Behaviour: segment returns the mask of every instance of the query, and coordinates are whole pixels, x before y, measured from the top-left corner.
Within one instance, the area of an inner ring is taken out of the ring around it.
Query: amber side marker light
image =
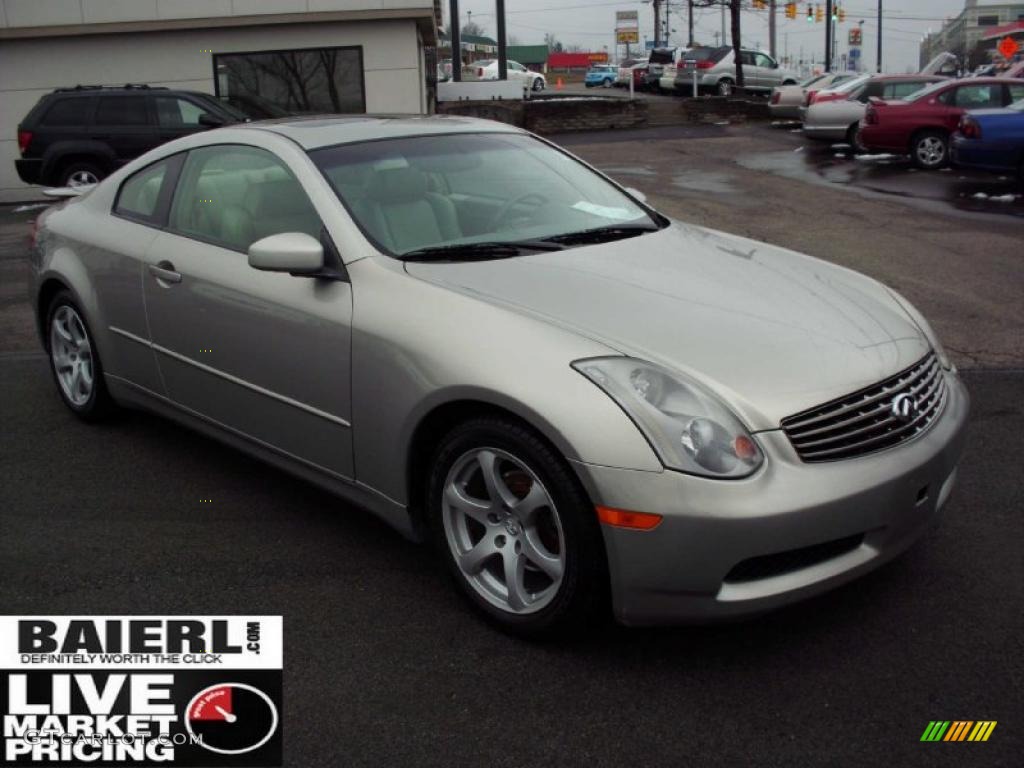
[[[605,507],[597,506],[596,510],[598,518],[602,523],[615,527],[639,530],[652,530],[662,522],[662,516],[657,514],[629,511]]]

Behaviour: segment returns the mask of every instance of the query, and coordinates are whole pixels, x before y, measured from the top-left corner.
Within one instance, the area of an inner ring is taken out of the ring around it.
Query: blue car
[[[958,131],[953,138],[950,154],[952,163],[957,167],[977,169],[1017,175],[1024,184],[1024,98],[1005,108],[970,111],[962,117]]]
[[[585,82],[586,87],[602,87],[609,88],[614,85],[617,74],[617,68],[610,66],[599,66],[591,68],[586,74],[584,83]]]

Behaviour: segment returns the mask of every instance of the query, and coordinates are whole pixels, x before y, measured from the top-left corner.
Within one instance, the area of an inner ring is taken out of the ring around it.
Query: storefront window
[[[333,113],[365,113],[365,98],[363,80],[362,51],[360,47],[324,48],[246,53],[217,54],[214,58],[217,95],[255,119],[278,117],[289,115]]]

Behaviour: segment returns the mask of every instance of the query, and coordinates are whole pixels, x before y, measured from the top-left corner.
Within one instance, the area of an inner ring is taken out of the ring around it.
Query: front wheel
[[[734,84],[732,80],[728,79],[724,79],[718,82],[717,89],[719,96],[727,97],[732,95],[734,90]]]
[[[869,152],[868,147],[862,142],[859,122],[851,125],[847,132],[846,140],[855,154],[865,154]]]
[[[611,88],[613,85],[613,81],[609,79],[605,79],[603,83],[603,87],[606,88]]]
[[[532,88],[534,92],[538,92],[544,90],[545,85],[542,78],[536,78],[533,82]]]
[[[936,170],[945,166],[948,161],[948,137],[943,133],[936,131],[925,131],[916,135],[912,141],[911,150],[911,156],[914,163],[918,167],[925,170]]]
[[[91,421],[98,420],[108,414],[113,405],[104,383],[101,363],[89,328],[71,294],[67,290],[58,292],[51,303],[47,313],[46,328],[46,345],[52,373],[57,384],[59,394],[67,407],[84,420]]]
[[[457,426],[444,438],[434,458],[427,496],[429,516],[436,546],[459,587],[479,611],[506,630],[525,635],[542,635],[589,623],[604,607],[607,579],[602,539],[594,508],[562,457],[527,426],[502,417],[482,417]]]

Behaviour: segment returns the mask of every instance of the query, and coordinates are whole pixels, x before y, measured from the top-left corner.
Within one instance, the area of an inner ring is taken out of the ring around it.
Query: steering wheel
[[[525,204],[530,204],[534,207],[539,207],[548,203],[549,199],[543,195],[533,192],[529,192],[516,197],[509,200],[500,208],[491,221],[488,227],[491,230],[499,230],[501,225],[506,224],[505,220],[509,217],[510,212],[518,206]]]

